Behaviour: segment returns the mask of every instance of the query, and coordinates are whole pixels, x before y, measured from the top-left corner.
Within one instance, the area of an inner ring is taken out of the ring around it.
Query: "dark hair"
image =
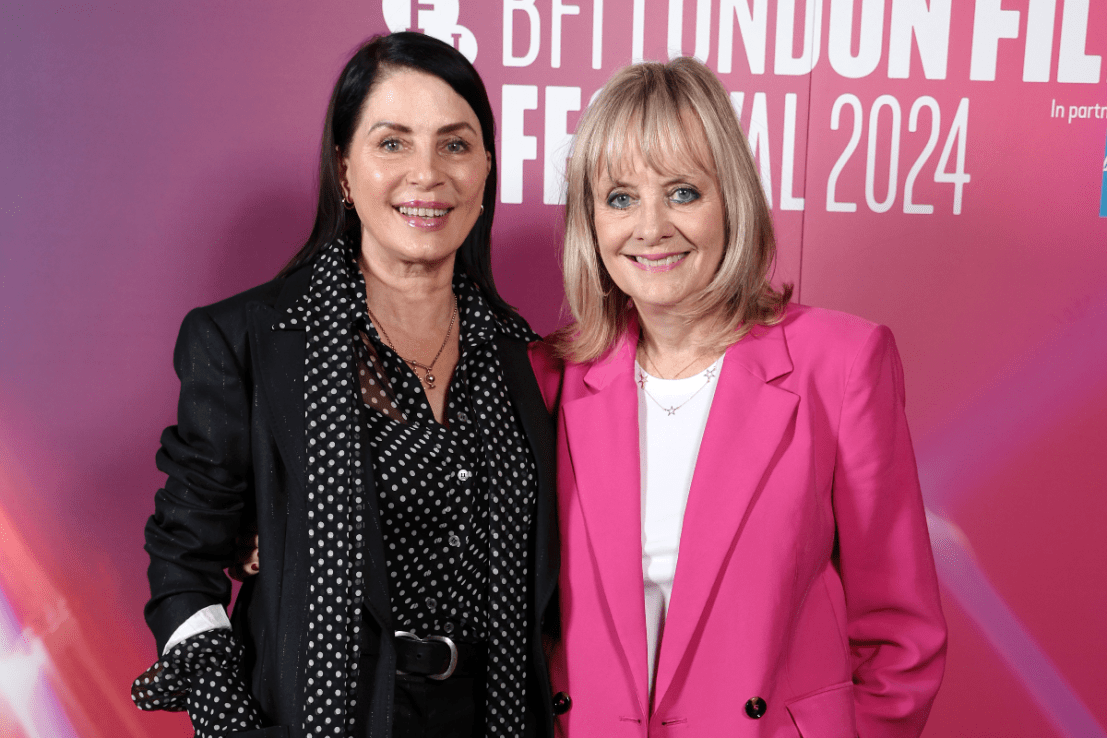
[[[455,267],[475,281],[493,308],[513,316],[515,312],[496,291],[491,269],[491,229],[495,208],[497,181],[495,138],[495,120],[484,84],[472,64],[453,47],[435,38],[414,32],[401,32],[371,38],[353,54],[336,81],[327,110],[321,144],[318,206],[312,231],[306,243],[277,276],[284,276],[312,259],[328,243],[344,235],[356,244],[360,241],[360,220],[355,210],[348,210],[342,205],[343,194],[339,172],[339,152],[346,153],[360,120],[364,104],[375,86],[387,72],[405,68],[429,74],[441,79],[469,104],[480,123],[484,149],[491,154],[491,167],[485,183],[482,213],[460,247]]]

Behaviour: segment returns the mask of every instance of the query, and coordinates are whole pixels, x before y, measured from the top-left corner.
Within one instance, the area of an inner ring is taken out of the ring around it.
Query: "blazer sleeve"
[[[193,614],[213,604],[228,605],[232,587],[223,569],[233,563],[235,538],[252,483],[250,460],[250,390],[245,364],[245,330],[229,332],[202,309],[192,311],[183,322],[174,353],[175,370],[181,382],[177,425],[165,429],[156,458],[157,467],[168,475],[164,488],[155,494],[155,510],[145,528],[146,550],[151,558],[148,573],[152,596],[145,608],[146,620],[155,636],[160,654],[172,633]]]
[[[944,672],[946,634],[915,460],[904,411],[903,368],[891,333],[885,326],[875,328],[856,357],[846,382],[833,484],[833,498],[839,545],[839,563],[846,601],[847,633],[851,651],[857,726],[860,737],[916,737],[921,733]]]

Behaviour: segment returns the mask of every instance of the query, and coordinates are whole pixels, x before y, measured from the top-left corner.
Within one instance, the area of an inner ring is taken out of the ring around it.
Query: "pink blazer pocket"
[[[853,689],[852,681],[834,685],[795,700],[786,705],[799,733],[802,738],[856,738]]]

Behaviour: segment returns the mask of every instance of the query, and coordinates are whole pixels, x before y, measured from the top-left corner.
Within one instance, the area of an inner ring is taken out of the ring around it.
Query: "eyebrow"
[[[409,126],[389,121],[378,121],[371,126],[369,133],[379,128],[387,128],[401,133],[410,134],[414,130]],[[468,122],[463,121],[446,125],[439,128],[436,132],[437,136],[452,133],[466,129],[476,135],[476,132]]]
[[[679,184],[692,184],[694,180],[707,176],[704,174],[697,175],[689,173],[690,174],[681,174],[664,181],[663,180],[663,185],[668,186]]]
[[[676,184],[692,184],[693,180],[697,179],[697,175],[690,173],[678,174],[662,181],[661,185],[667,187]],[[612,187],[625,187],[629,186],[626,182],[617,178],[611,178]],[[704,172],[698,176],[707,176]]]

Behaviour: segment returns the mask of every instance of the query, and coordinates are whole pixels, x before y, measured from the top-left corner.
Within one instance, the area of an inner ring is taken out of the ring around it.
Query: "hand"
[[[132,689],[132,699],[139,708],[145,710],[187,710],[198,738],[214,738],[236,732],[259,728],[261,724],[261,714],[240,673],[243,651],[242,647],[227,630],[218,629],[198,634],[179,643],[160,661],[135,680]]]
[[[257,533],[248,531],[236,537],[235,552],[236,561],[234,565],[228,568],[227,572],[230,577],[241,582],[247,578],[256,575],[260,569],[258,550],[259,537]]]
[[[187,711],[196,733],[194,738],[211,738],[261,727],[260,714],[253,696],[249,692],[236,664],[232,660],[221,663],[212,663],[201,668],[191,679],[192,687],[187,699]]]

